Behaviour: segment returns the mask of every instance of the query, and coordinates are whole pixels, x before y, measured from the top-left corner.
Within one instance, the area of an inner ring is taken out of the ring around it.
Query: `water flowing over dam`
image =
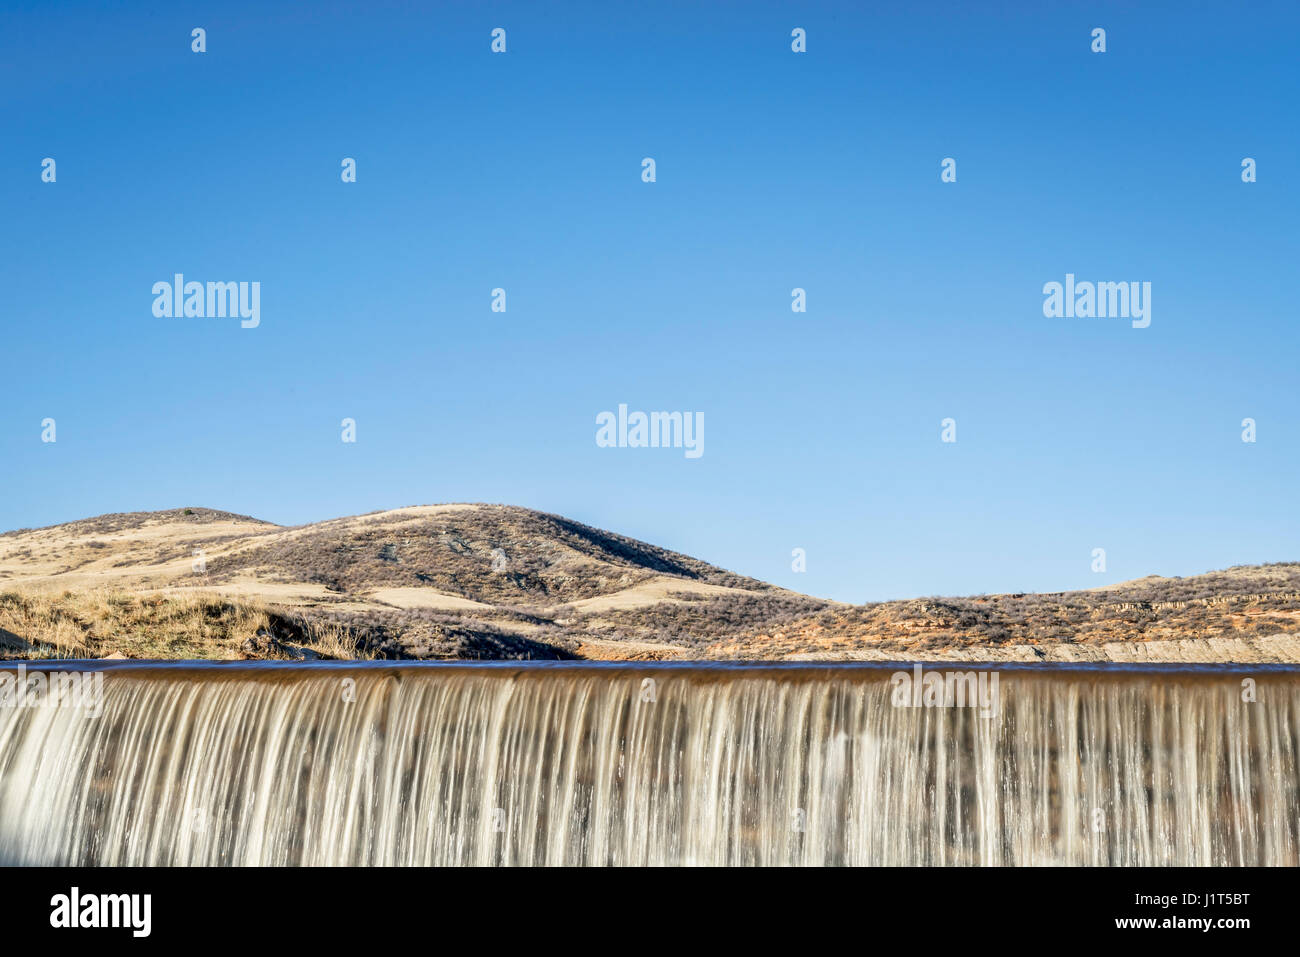
[[[53,664],[20,675],[11,662],[0,667],[0,799],[0,864],[396,864],[870,864],[1295,865],[1300,862],[1300,669],[1184,666],[1142,670],[1011,667],[948,706],[926,706],[911,665],[337,664]],[[32,676],[71,668],[102,676],[95,701],[55,707],[52,676],[45,695],[13,700],[18,683],[42,684]],[[926,674],[981,668],[973,664],[930,663]]]

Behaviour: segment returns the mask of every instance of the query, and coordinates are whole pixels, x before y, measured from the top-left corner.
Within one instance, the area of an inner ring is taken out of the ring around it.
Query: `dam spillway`
[[[203,664],[48,662],[19,675],[13,663],[0,664],[0,692],[56,671],[96,678],[98,693],[71,706],[33,698],[0,706],[0,863],[91,865],[1295,865],[1300,862],[1300,669],[1174,666],[1133,669],[926,663],[924,673],[994,675],[995,700],[927,703],[899,686],[915,665],[780,665],[524,663]]]

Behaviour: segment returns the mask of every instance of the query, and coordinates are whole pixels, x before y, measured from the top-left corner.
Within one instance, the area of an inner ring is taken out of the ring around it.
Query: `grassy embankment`
[[[333,623],[293,617],[257,601],[206,593],[135,594],[109,589],[47,592],[29,589],[10,589],[0,592],[0,658],[14,659],[127,657],[132,658],[235,660],[248,658],[295,659],[318,657],[349,659],[363,657],[346,629]]]

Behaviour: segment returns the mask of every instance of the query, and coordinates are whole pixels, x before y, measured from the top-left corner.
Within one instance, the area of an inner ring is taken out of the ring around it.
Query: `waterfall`
[[[992,711],[969,702],[933,707],[899,687],[912,665],[366,664],[103,664],[50,662],[22,677],[9,662],[0,671],[8,701],[0,710],[0,863],[97,865],[862,864],[1297,865],[1300,861],[1300,670],[1175,667],[1143,670],[1035,666],[1001,669]],[[103,678],[95,705],[55,706],[53,696],[16,703],[12,691],[37,674],[71,668]],[[926,672],[988,666],[933,663]]]

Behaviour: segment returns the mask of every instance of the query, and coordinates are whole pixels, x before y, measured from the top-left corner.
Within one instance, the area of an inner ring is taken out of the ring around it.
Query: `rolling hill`
[[[524,658],[917,659],[1011,661],[1300,661],[1300,563],[1242,567],[1186,578],[1148,578],[1089,591],[940,598],[846,605],[785,590],[665,549],[557,516],[505,505],[450,504],[410,507],[289,528],[205,507],[116,514],[0,535],[0,656],[13,657],[77,656],[240,658],[354,657],[464,659]]]

